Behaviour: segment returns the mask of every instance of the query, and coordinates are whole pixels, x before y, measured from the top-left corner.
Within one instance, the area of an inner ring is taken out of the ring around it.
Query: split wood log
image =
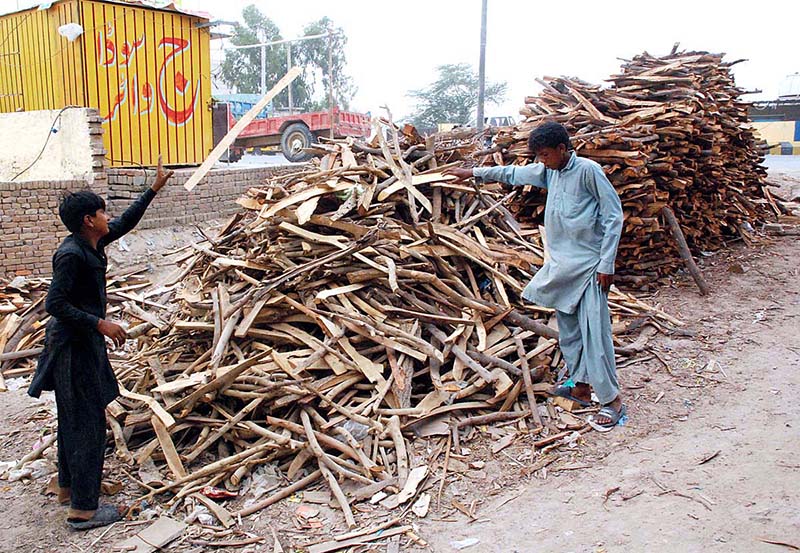
[[[474,426],[519,419],[528,416],[531,412],[528,410],[518,412],[498,412],[485,415],[473,416],[460,420],[456,425],[457,428],[461,428],[469,426]]]
[[[708,295],[710,292],[710,288],[691,255],[682,230],[672,210],[668,207],[664,206],[661,211],[665,218],[670,228],[682,259],[683,259],[687,269],[695,281],[700,291],[701,295]]]
[[[356,525],[350,504],[340,486],[328,467],[331,461],[327,460],[326,455],[317,442],[314,431],[311,425],[310,417],[306,411],[301,411],[300,415],[307,437],[309,446],[316,457],[318,462],[318,466],[322,476],[328,484],[334,497],[342,510],[348,527],[352,528]]]
[[[251,506],[238,511],[237,515],[243,517],[248,516],[270,506],[280,501],[305,488],[314,482],[322,476],[322,471],[318,469],[294,483],[284,488],[278,492],[259,502]]]
[[[32,357],[36,356],[42,353],[43,349],[42,347],[37,347],[39,348],[34,348],[16,351],[12,352],[0,353],[0,363],[7,361],[20,359]]]
[[[52,433],[44,440],[42,444],[32,451],[24,456],[14,467],[14,471],[23,467],[27,463],[37,459],[43,455],[45,451],[55,443],[57,437],[56,433]]]
[[[528,401],[529,408],[535,431],[538,431],[543,428],[542,422],[538,411],[536,399],[533,387],[533,382],[523,342],[517,334],[514,338],[517,350],[521,363],[521,368],[524,385]]]

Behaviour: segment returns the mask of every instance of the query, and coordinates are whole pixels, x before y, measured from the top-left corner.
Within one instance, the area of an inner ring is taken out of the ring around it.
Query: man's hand
[[[473,177],[473,171],[471,168],[453,167],[445,170],[444,173],[446,175],[451,175],[457,177],[456,182],[463,182],[463,181]]]
[[[151,187],[154,192],[158,192],[167,182],[174,173],[174,170],[165,170],[162,163],[162,158],[159,154],[158,160],[158,164],[156,176],[154,183]]]
[[[127,332],[121,325],[102,319],[98,323],[98,331],[103,335],[111,338],[114,343],[117,347],[122,347],[124,344],[127,337]]]
[[[610,288],[614,281],[614,274],[608,274],[598,273],[598,282],[602,290],[607,293],[610,289]]]

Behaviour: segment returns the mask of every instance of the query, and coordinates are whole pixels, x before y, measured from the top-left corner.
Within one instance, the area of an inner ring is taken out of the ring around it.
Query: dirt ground
[[[588,433],[574,449],[566,448],[544,467],[524,436],[494,457],[486,451],[492,440],[486,430],[464,445],[473,451],[461,464],[480,460],[482,464],[449,475],[440,508],[436,499],[437,478],[428,481],[434,500],[427,518],[412,520],[428,547],[415,546],[404,539],[399,551],[457,552],[456,542],[472,538],[479,541],[464,551],[485,553],[661,551],[778,552],[792,550],[790,546],[766,543],[772,541],[800,547],[800,406],[795,399],[800,393],[800,241],[790,236],[748,248],[741,246],[703,258],[703,269],[714,291],[710,297],[699,297],[692,282],[679,277],[674,284],[645,299],[687,323],[684,332],[654,339],[654,351],[619,369],[631,420],[608,434]],[[42,494],[47,478],[26,482],[0,481],[0,552],[111,551],[114,543],[144,527],[138,520],[80,534],[69,531],[63,523],[64,509]],[[36,401],[25,396],[24,387],[0,395],[0,461],[18,459],[29,450],[53,418],[54,406],[51,397]],[[141,233],[131,238],[129,257],[120,253],[118,263],[147,263],[155,276],[167,270],[152,253],[178,244],[192,230],[172,229]],[[283,502],[244,524],[252,533],[269,537],[272,523],[286,551],[295,553],[305,531],[282,523],[297,505]],[[326,530],[344,531],[338,512],[322,507]],[[224,551],[273,552],[271,538],[268,543]],[[185,539],[166,551],[206,551]],[[127,481],[118,464],[110,462],[109,478]],[[474,519],[453,507],[453,500],[473,508]],[[122,496],[135,498],[136,488],[128,482]],[[441,473],[441,459],[430,467],[435,476]],[[368,551],[387,551],[385,543]]]
[[[656,366],[622,368],[620,373],[631,418],[626,426],[606,435],[588,434],[588,445],[572,465],[588,467],[535,477],[482,503],[473,522],[459,513],[440,522],[424,521],[419,529],[434,551],[456,551],[451,542],[475,537],[481,542],[466,551],[521,553],[537,551],[579,552],[650,551],[778,552],[791,550],[761,540],[784,541],[800,548],[800,408],[794,398],[800,391],[800,280],[800,242],[786,238],[761,251],[739,249],[705,269],[715,292],[708,298],[700,298],[688,284],[656,295],[669,312],[684,320],[698,333],[694,339],[661,338],[655,346],[675,376]],[[713,374],[701,369],[709,360],[715,361]]]

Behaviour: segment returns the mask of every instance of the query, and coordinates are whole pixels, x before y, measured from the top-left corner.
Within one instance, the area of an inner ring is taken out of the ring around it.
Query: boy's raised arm
[[[161,156],[159,156],[157,172],[155,180],[152,186],[146,190],[136,201],[127,208],[123,214],[109,222],[109,233],[102,240],[103,244],[108,244],[118,239],[134,229],[143,216],[147,208],[154,198],[156,193],[162,188],[174,173],[172,170],[167,171],[163,168]]]

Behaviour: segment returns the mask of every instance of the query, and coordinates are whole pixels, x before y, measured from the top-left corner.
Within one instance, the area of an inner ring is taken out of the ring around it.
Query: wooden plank
[[[277,84],[247,112],[222,139],[196,171],[191,176],[183,186],[188,191],[192,191],[196,186],[222,156],[245,128],[269,103],[276,96],[302,73],[302,69],[298,66],[290,69],[285,76],[280,79]]]
[[[166,516],[161,516],[158,520],[134,536],[117,543],[110,549],[113,551],[123,551],[129,553],[150,553],[159,550],[182,535],[188,525]]]
[[[258,217],[267,219],[274,216],[282,210],[297,204],[305,202],[321,195],[339,192],[351,189],[357,185],[353,182],[341,181],[331,185],[325,184],[319,184],[305,189],[279,201],[271,205],[265,205]]]
[[[269,298],[263,298],[255,303],[253,307],[239,324],[234,335],[238,338],[243,338],[251,328],[259,314],[266,304]]]
[[[151,418],[151,423],[155,431],[156,435],[166,459],[167,463],[175,478],[182,478],[187,475],[167,428],[158,416],[154,415]]]
[[[221,505],[200,493],[196,493],[191,496],[210,510],[211,512],[220,522],[225,528],[229,528],[235,524],[236,522],[231,513]]]
[[[155,415],[159,418],[166,428],[168,430],[172,429],[176,423],[175,419],[152,397],[129,391],[124,385],[120,384],[120,395],[126,398],[145,403]]]

